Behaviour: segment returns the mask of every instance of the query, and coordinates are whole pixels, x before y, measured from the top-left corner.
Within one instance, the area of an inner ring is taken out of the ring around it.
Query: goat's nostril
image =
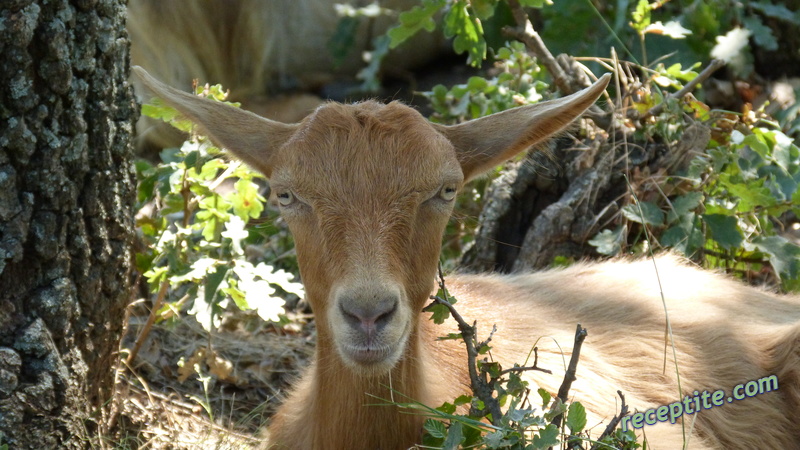
[[[384,325],[390,321],[396,311],[397,307],[397,303],[396,301],[392,303],[390,308],[384,312],[380,313],[375,320],[376,325],[380,327]]]
[[[382,328],[388,324],[396,312],[398,307],[398,300],[393,297],[375,302],[360,302],[354,299],[346,299],[339,304],[340,311],[349,325],[355,328],[360,328],[364,331],[369,333]]]

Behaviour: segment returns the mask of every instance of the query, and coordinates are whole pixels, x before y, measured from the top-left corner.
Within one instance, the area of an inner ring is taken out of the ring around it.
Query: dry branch
[[[166,296],[169,285],[169,281],[165,279],[162,283],[147,320],[142,330],[137,338],[134,346],[126,360],[126,365],[132,367],[135,359],[148,335],[158,315],[158,312]]]
[[[490,377],[485,369],[478,370],[477,357],[479,353],[478,349],[488,346],[496,329],[494,326],[487,340],[478,343],[476,321],[472,325],[468,324],[451,303],[447,291],[442,270],[440,264],[438,283],[444,298],[437,296],[431,296],[432,303],[422,310],[429,311],[431,307],[437,304],[445,306],[457,323],[462,339],[467,347],[468,364],[470,383],[474,395],[484,403],[484,408],[480,411],[473,405],[470,410],[470,415],[476,417],[483,417],[490,414],[493,426],[501,423],[502,412],[500,406],[499,399],[494,396],[496,382],[504,375],[509,373],[536,370],[551,373],[551,371],[538,367],[538,350],[534,347],[534,365],[524,367],[515,367],[500,371],[497,376]]]
[[[628,415],[628,407],[625,401],[625,397],[623,393],[618,390],[617,392],[621,400],[621,406],[619,414],[614,416],[597,440],[598,442],[593,445],[589,450],[597,450],[601,446],[608,447],[605,445],[600,443],[604,438],[611,435],[614,431],[618,425],[622,418]]]
[[[578,323],[576,331],[574,345],[569,364],[562,383],[559,389],[557,397],[560,400],[560,404],[565,404],[567,400],[572,383],[577,379],[576,375],[577,367],[583,342],[588,334],[586,329],[581,327]],[[563,413],[554,416],[551,423],[560,428],[563,417]],[[557,406],[559,402],[554,402],[551,408],[551,410]]]
[[[644,119],[653,116],[658,115],[664,108],[668,100],[675,99],[680,99],[690,92],[700,83],[706,80],[708,77],[721,68],[725,66],[724,60],[714,59],[710,63],[700,74],[689,82],[680,90],[666,97],[663,101],[646,112],[640,119]]]
[[[502,32],[524,43],[529,50],[531,50],[546,68],[553,78],[557,86],[563,93],[568,94],[575,92],[566,74],[533,27],[526,12],[517,0],[509,0],[509,4],[516,24],[516,28],[510,27],[505,27]]]

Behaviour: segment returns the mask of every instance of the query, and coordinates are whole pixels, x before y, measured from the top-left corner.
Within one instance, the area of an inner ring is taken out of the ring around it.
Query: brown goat
[[[452,211],[455,194],[465,182],[566,127],[601,95],[610,77],[606,75],[591,87],[569,97],[511,110],[455,126],[433,125],[412,109],[398,103],[325,104],[299,124],[276,123],[247,112],[172,89],[137,68],[138,75],[153,92],[202,127],[213,140],[268,176],[281,211],[295,237],[298,260],[308,299],[317,317],[317,348],[314,361],[270,423],[268,447],[306,449],[405,449],[419,441],[423,419],[392,406],[372,406],[393,396],[389,389],[434,407],[467,391],[467,373],[463,345],[434,339],[450,329],[436,327],[420,312],[432,292],[443,231]],[[554,375],[530,374],[534,383],[555,394],[572,348],[575,323],[582,323],[589,331],[570,396],[586,405],[595,437],[616,411],[617,389],[624,392],[633,411],[655,410],[647,418],[652,421],[659,407],[723,389],[729,396],[737,385],[776,375],[778,390],[709,408],[641,429],[653,449],[704,448],[800,448],[800,298],[774,295],[690,266],[671,256],[649,261],[586,264],[529,275],[464,275],[447,278],[462,315],[498,326],[493,353],[505,364],[522,360],[539,337],[539,365],[554,370]],[[653,265],[658,267],[674,339],[683,392],[678,391],[672,351],[665,352],[665,314]]]

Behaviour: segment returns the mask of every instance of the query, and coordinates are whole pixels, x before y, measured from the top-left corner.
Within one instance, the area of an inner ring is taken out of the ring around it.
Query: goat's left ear
[[[209,100],[177,90],[158,81],[140,67],[134,66],[133,71],[149,91],[180,112],[183,116],[199,125],[214,142],[230,151],[237,157],[269,177],[273,167],[273,159],[278,150],[295,132],[299,126],[295,124],[285,124],[267,119],[247,111],[222,103]]]
[[[512,157],[516,154],[542,141],[565,128],[594,103],[604,91],[610,80],[610,74],[606,74],[591,86],[577,93],[561,98],[505,111],[457,125],[449,126],[433,124],[436,129],[450,140],[454,146],[464,174],[465,181],[473,178]]]

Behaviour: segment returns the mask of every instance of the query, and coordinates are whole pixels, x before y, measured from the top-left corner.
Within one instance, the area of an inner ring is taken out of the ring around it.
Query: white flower
[[[293,274],[280,270],[272,272],[274,268],[261,262],[254,269],[254,274],[267,281],[271,284],[277,285],[285,291],[296,295],[302,299],[305,295],[303,285],[300,283],[292,282]]]
[[[275,293],[275,289],[265,280],[256,280],[252,278],[240,280],[238,284],[239,289],[243,292],[247,299],[248,306],[255,311],[263,320],[276,322],[280,320],[279,315],[285,313],[284,307],[285,301],[280,298],[271,296]]]
[[[691,34],[691,31],[685,28],[677,21],[671,21],[664,24],[662,22],[658,21],[647,26],[644,31],[645,33],[660,34],[676,39],[682,39]]]
[[[712,49],[711,56],[729,63],[733,61],[742,51],[748,44],[748,41],[751,33],[749,30],[737,27],[730,31],[726,35],[716,37],[717,45]]]
[[[249,234],[245,229],[245,223],[240,217],[233,215],[225,224],[226,231],[222,232],[220,236],[231,239],[234,252],[239,255],[243,254],[243,250],[241,246],[241,241],[247,238]]]
[[[182,282],[200,280],[215,267],[217,260],[213,258],[201,258],[193,263],[191,267],[191,271],[183,275],[172,277],[171,282],[175,284]]]

